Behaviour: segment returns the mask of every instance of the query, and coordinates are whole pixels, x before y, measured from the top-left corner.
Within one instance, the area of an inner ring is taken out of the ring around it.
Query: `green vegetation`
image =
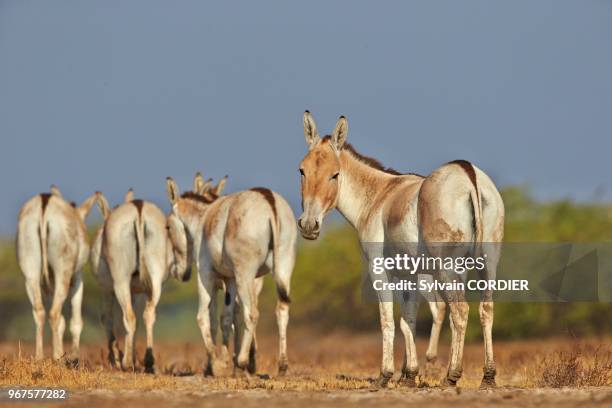
[[[302,327],[315,331],[323,331],[335,328],[350,330],[376,330],[378,326],[378,307],[361,299],[362,257],[357,238],[352,228],[343,222],[329,227],[325,234],[316,242],[300,241],[296,266],[292,283],[291,327]],[[551,202],[538,202],[523,188],[508,188],[503,191],[506,213],[505,235],[507,242],[612,242],[612,206],[594,203],[576,203],[568,200]],[[519,338],[560,334],[583,335],[612,333],[612,303],[583,303],[563,304],[541,303],[498,303],[495,309],[494,338]],[[30,306],[26,296],[22,276],[16,264],[13,242],[5,241],[0,250],[0,339],[32,339],[34,332]],[[156,333],[160,339],[199,339],[199,333],[195,320],[197,301],[195,278],[185,284],[171,280],[166,284],[160,306]],[[83,309],[87,324],[83,333],[83,341],[100,341],[101,331],[98,314],[100,302],[99,291],[90,271],[85,270],[85,297]],[[276,297],[271,280],[267,279],[260,301],[262,312],[260,323],[261,330],[275,330],[273,307]],[[481,335],[477,304],[472,304],[467,339],[479,339]],[[431,319],[427,306],[421,305],[418,328],[421,334],[428,335]]]

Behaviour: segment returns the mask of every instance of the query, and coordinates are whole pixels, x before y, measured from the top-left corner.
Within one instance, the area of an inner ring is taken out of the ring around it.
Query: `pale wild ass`
[[[215,281],[212,297],[209,307],[209,315],[212,341],[216,344],[219,323],[217,317],[217,293],[220,289],[225,292],[224,306],[221,313],[221,324],[222,336],[221,359],[223,364],[227,364],[229,357],[229,344],[232,331],[234,331],[235,344],[240,344],[241,321],[238,317],[239,309],[236,305],[236,294],[235,287],[220,276]],[[193,179],[193,191],[184,193],[182,199],[189,197],[190,199],[210,203],[221,196],[226,184],[227,176],[221,179],[216,186],[212,186],[212,179],[205,180],[199,171]],[[193,257],[197,271],[200,265],[199,257],[203,234],[201,229],[203,228],[201,214],[195,213],[187,215],[185,226],[190,238],[193,249]],[[247,368],[250,372],[255,372],[255,344],[249,356],[249,364]],[[256,296],[258,296],[263,286],[263,278],[256,278]],[[212,365],[210,359],[203,373],[208,376],[213,374]],[[236,362],[236,353],[234,353],[234,365]]]
[[[331,136],[321,139],[312,116],[307,110],[304,115],[304,133],[309,150],[300,165],[303,214],[298,221],[302,235],[308,239],[317,239],[324,216],[335,207],[357,231],[363,249],[368,260],[382,256],[384,248],[393,243],[418,243],[426,248],[431,256],[436,254],[435,243],[478,243],[499,243],[503,240],[504,207],[501,197],[494,184],[484,172],[466,161],[456,161],[443,165],[426,177],[410,174],[400,174],[393,170],[385,168],[376,160],[362,156],[346,141],[348,130],[347,119],[341,116]],[[469,306],[460,293],[458,298],[449,299],[449,295],[458,295],[442,292],[442,297],[449,303],[452,337],[450,357],[445,383],[455,385],[462,373],[462,357]],[[401,381],[411,386],[415,385],[415,378],[418,372],[418,363],[414,339],[418,302],[402,300],[400,326],[405,338],[406,348]],[[394,373],[393,344],[395,328],[392,302],[383,300],[379,291],[380,320],[383,340],[380,385],[385,386]],[[483,386],[495,385],[495,368],[492,343],[493,305],[490,292],[484,294],[479,309],[480,319],[483,330],[485,355]],[[487,254],[485,278],[494,277],[499,259],[499,245],[495,245]],[[436,273],[434,277],[443,278],[444,273]],[[366,243],[385,243],[378,246]]]
[[[156,317],[156,307],[159,301],[163,284],[170,275],[184,282],[189,279],[192,258],[185,231],[183,226],[174,215],[165,216],[157,206],[149,202],[133,198],[133,192],[129,191],[126,195],[125,202],[111,211],[105,198],[100,195],[98,202],[105,217],[104,226],[98,231],[92,250],[92,261],[94,273],[103,290],[103,321],[108,338],[109,350],[109,358],[118,365],[119,357],[114,335],[112,317],[113,293],[121,308],[126,333],[123,357],[121,363],[122,369],[134,369],[134,336],[136,328],[136,319],[132,302],[132,295],[144,294],[146,298],[143,319],[145,323],[147,348],[144,361],[145,371],[150,373],[154,372],[153,329]]]
[[[65,325],[62,309],[65,299],[70,296],[72,311],[70,326],[72,338],[72,358],[78,358],[80,337],[83,325],[81,311],[83,292],[82,270],[89,256],[89,246],[85,220],[99,193],[92,195],[79,207],[65,201],[57,188],[52,186],[51,193],[43,193],[35,196],[25,203],[19,213],[17,233],[17,257],[20,268],[25,277],[27,294],[33,307],[33,314],[36,326],[36,346],[35,357],[39,359],[43,358],[43,335],[46,311],[43,302],[43,289],[46,294],[53,293],[49,314],[49,320],[52,334],[53,358],[58,360],[64,356],[63,345],[63,337]]]
[[[276,308],[276,312],[279,334],[279,354],[278,359],[279,375],[285,374],[288,366],[286,338],[289,309],[290,280],[295,262],[295,248],[297,233],[294,216],[287,202],[278,194],[266,188],[256,188],[219,197],[216,193],[197,188],[198,181],[196,176],[196,190],[180,195],[178,185],[169,177],[167,181],[167,189],[173,212],[184,224],[191,237],[189,242],[194,245],[194,254],[197,260],[199,304],[198,319],[208,357],[207,372],[213,374],[215,355],[214,342],[212,337],[209,308],[214,297],[214,287],[217,277],[227,281],[228,301],[237,298],[241,308],[244,328],[241,338],[236,340],[235,349],[239,349],[235,361],[236,367],[254,372],[255,330],[259,315],[256,299],[263,282],[258,278],[272,271],[279,297]]]

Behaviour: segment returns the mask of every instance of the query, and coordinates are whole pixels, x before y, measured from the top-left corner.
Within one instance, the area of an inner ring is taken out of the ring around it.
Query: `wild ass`
[[[240,330],[236,328],[235,350],[240,345],[235,361],[235,365],[252,373],[255,369],[254,355],[256,346],[255,331],[258,318],[257,298],[262,286],[262,276],[272,271],[279,297],[276,308],[276,314],[279,333],[279,374],[283,376],[288,367],[286,337],[289,309],[290,280],[294,265],[297,230],[291,209],[286,201],[278,194],[266,188],[260,187],[219,197],[219,191],[210,191],[202,187],[202,182],[196,174],[194,190],[180,195],[179,188],[172,178],[167,178],[167,189],[173,212],[183,223],[191,238],[190,242],[194,247],[198,277],[199,308],[197,317],[208,357],[206,373],[214,374],[215,358],[214,340],[211,332],[210,305],[214,304],[215,282],[219,277],[227,283],[226,308],[232,308],[237,294],[243,317],[244,329],[240,340]]]
[[[503,238],[504,206],[500,195],[490,178],[482,171],[468,162],[460,160],[443,165],[426,177],[410,174],[402,174],[384,167],[376,160],[360,155],[346,140],[348,132],[348,121],[341,115],[331,136],[321,139],[312,116],[307,110],[304,115],[304,133],[309,150],[300,165],[303,213],[297,222],[304,238],[314,239],[318,237],[324,216],[335,207],[356,229],[366,257],[370,262],[394,243],[417,243],[424,245],[430,255],[439,253],[435,243],[500,243]],[[452,336],[451,350],[446,383],[454,386],[462,375],[462,357],[469,307],[462,294],[440,293],[449,305]],[[401,300],[401,312],[400,326],[405,338],[406,348],[401,381],[414,387],[418,364],[414,339],[418,302]],[[393,342],[395,327],[392,302],[384,300],[379,292],[380,321],[383,339],[381,372],[379,382],[380,386],[386,386],[394,371]],[[492,343],[493,305],[491,292],[483,293],[479,309],[485,347],[485,362],[482,386],[494,386],[495,368]],[[494,277],[499,259],[499,245],[495,245],[487,254],[485,277]],[[439,271],[433,276],[443,278],[443,271]],[[379,247],[365,243],[383,243]],[[436,314],[443,317],[443,310]]]
[[[165,216],[157,206],[149,202],[133,198],[133,193],[130,189],[126,195],[125,202],[111,211],[105,198],[101,194],[98,201],[105,218],[103,227],[98,231],[92,250],[92,261],[94,273],[103,290],[103,306],[102,317],[107,335],[109,348],[109,359],[118,365],[119,357],[113,327],[112,315],[113,296],[117,299],[123,314],[123,322],[126,331],[124,353],[121,363],[123,369],[134,369],[134,336],[136,328],[136,318],[132,303],[132,294],[145,294],[146,299],[143,317],[146,327],[147,347],[144,362],[146,372],[154,373],[153,328],[156,317],[156,309],[161,293],[162,285],[169,275],[186,282],[190,277],[191,254],[184,227],[174,215]]]
[[[42,193],[32,198],[24,204],[19,213],[17,233],[17,256],[19,265],[25,277],[27,293],[33,308],[33,314],[36,326],[36,359],[43,359],[43,337],[45,317],[45,309],[41,287],[47,295],[53,290],[53,300],[48,314],[52,333],[53,359],[59,359],[64,356],[63,345],[63,337],[65,325],[62,309],[65,300],[69,295],[72,308],[70,327],[72,338],[72,358],[77,359],[79,355],[80,337],[83,325],[81,311],[83,293],[82,270],[89,255],[89,245],[85,220],[100,193],[96,192],[79,207],[64,200],[59,190],[53,185],[50,193]]]

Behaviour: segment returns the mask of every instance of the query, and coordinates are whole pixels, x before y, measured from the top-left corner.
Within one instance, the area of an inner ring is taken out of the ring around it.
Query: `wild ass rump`
[[[125,369],[134,368],[134,336],[136,328],[136,318],[132,303],[132,295],[141,293],[147,296],[143,316],[146,328],[147,346],[144,364],[146,372],[154,373],[153,338],[153,328],[156,317],[156,307],[160,297],[163,282],[171,275],[180,280],[187,281],[190,275],[191,254],[184,228],[173,215],[166,217],[160,209],[152,203],[132,198],[133,194],[129,192],[126,196],[127,202],[118,206],[111,212],[104,197],[100,196],[98,202],[105,217],[104,226],[98,231],[92,250],[92,261],[94,273],[103,290],[103,309],[102,316],[109,343],[109,359],[117,365],[119,360],[113,328],[112,315],[113,293],[121,308],[126,332],[124,354],[120,365]]]
[[[63,345],[63,337],[65,325],[62,309],[65,300],[69,295],[72,307],[70,326],[72,338],[72,358],[79,358],[80,335],[83,327],[81,309],[83,293],[82,270],[89,255],[89,248],[85,220],[99,193],[92,195],[79,207],[64,200],[59,190],[52,185],[51,193],[43,193],[35,196],[25,203],[19,213],[17,233],[17,253],[18,263],[26,281],[26,290],[33,309],[33,314],[36,326],[36,348],[35,357],[39,359],[43,358],[43,337],[45,317],[45,310],[41,288],[47,293],[53,292],[52,303],[49,312],[49,319],[52,333],[53,359],[59,359],[64,356]]]
[[[242,312],[244,327],[242,339],[237,339],[235,349],[240,342],[240,350],[235,359],[236,366],[254,373],[255,330],[258,319],[257,296],[261,288],[261,277],[272,271],[279,297],[276,308],[276,313],[279,332],[279,374],[284,374],[288,366],[286,343],[286,331],[288,322],[290,281],[295,261],[295,249],[297,230],[291,209],[286,201],[278,194],[266,188],[256,188],[218,197],[217,192],[199,187],[196,174],[195,191],[180,194],[178,186],[171,178],[167,178],[167,188],[173,214],[185,225],[186,230],[190,231],[198,266],[198,286],[199,300],[198,323],[202,333],[208,357],[207,372],[213,375],[215,356],[214,342],[212,337],[209,307],[214,295],[214,286],[217,278],[222,278],[227,284],[229,299],[238,299]]]
[[[500,243],[503,238],[504,206],[500,195],[490,177],[467,161],[459,160],[443,165],[426,177],[413,174],[401,174],[392,169],[383,167],[377,160],[363,156],[347,143],[348,123],[345,117],[341,116],[331,136],[320,138],[313,117],[306,111],[304,115],[304,134],[309,150],[300,165],[303,212],[298,222],[302,235],[308,239],[317,239],[325,215],[335,208],[355,227],[366,256],[370,263],[388,251],[393,252],[396,243],[416,243],[425,248],[430,255],[436,256],[440,250],[439,243],[469,243],[460,247],[467,251],[472,251],[483,243]],[[469,307],[462,293],[442,291],[441,295],[449,305],[452,335],[451,350],[446,382],[454,386],[461,376],[464,340]],[[399,296],[402,310],[400,326],[405,338],[406,348],[401,380],[409,386],[414,386],[418,365],[414,340],[418,302]],[[381,329],[383,337],[382,360],[380,384],[385,387],[394,372],[393,343],[395,328],[392,302],[383,299],[378,291]],[[482,386],[495,385],[495,368],[492,343],[493,305],[490,291],[484,291],[479,310],[485,345],[485,362]],[[487,253],[486,267],[482,274],[485,279],[495,277],[499,256],[499,245],[494,245]],[[445,279],[448,271],[434,271],[434,278]],[[432,327],[432,337],[439,334],[440,320],[437,324],[437,334]],[[367,243],[380,243],[383,245],[367,245]],[[455,256],[467,255],[454,252]],[[438,320],[434,312],[434,323]]]

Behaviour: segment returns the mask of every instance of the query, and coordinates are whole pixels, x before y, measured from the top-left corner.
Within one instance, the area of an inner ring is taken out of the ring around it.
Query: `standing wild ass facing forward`
[[[279,375],[284,374],[288,367],[286,339],[286,332],[289,314],[289,302],[290,280],[295,261],[295,248],[297,231],[292,211],[287,202],[278,194],[266,188],[256,188],[220,197],[216,194],[199,194],[195,192],[186,192],[181,196],[175,181],[168,177],[167,187],[173,213],[183,222],[191,237],[190,242],[194,247],[194,253],[197,257],[199,305],[198,322],[204,341],[208,357],[207,371],[213,374],[215,355],[214,343],[211,332],[209,306],[213,300],[215,280],[220,277],[226,281],[230,301],[234,302],[237,294],[243,314],[244,330],[241,341],[237,337],[235,348],[241,347],[234,362],[238,368],[254,371],[255,330],[258,319],[257,296],[261,288],[261,277],[271,271],[274,279],[279,297],[276,308],[276,312],[279,334]]]
[[[304,115],[304,131],[309,150],[300,165],[303,213],[298,222],[302,235],[308,239],[317,239],[325,215],[335,207],[356,228],[364,252],[369,261],[383,255],[383,250],[395,243],[418,243],[424,245],[430,255],[438,254],[435,243],[501,243],[503,236],[504,206],[500,195],[490,178],[482,171],[466,161],[455,161],[442,166],[426,177],[409,174],[404,175],[383,167],[378,161],[358,154],[347,142],[348,126],[347,119],[341,116],[331,136],[321,139],[311,114],[307,110]],[[449,304],[452,336],[450,357],[446,381],[447,385],[455,385],[462,373],[462,357],[469,307],[461,292],[458,298],[449,299],[449,293],[441,292],[442,296]],[[401,380],[414,387],[418,364],[414,339],[418,302],[401,300],[401,315],[400,326],[405,338],[406,348]],[[380,322],[383,338],[381,374],[379,384],[385,386],[394,373],[393,346],[395,327],[392,302],[383,300],[379,291]],[[485,362],[482,386],[494,386],[495,368],[492,344],[493,305],[488,291],[483,296],[479,309],[485,344]],[[499,259],[499,245],[495,245],[493,250],[487,252],[485,278],[494,277]],[[385,248],[369,245],[365,243],[382,243]],[[443,271],[438,271],[434,276],[442,279]]]
[[[124,369],[134,368],[134,336],[136,328],[136,318],[132,303],[132,294],[145,293],[146,301],[143,316],[146,328],[147,346],[144,363],[146,372],[154,373],[153,336],[153,328],[156,317],[156,307],[160,297],[163,283],[169,275],[186,282],[189,278],[192,258],[185,231],[183,226],[174,215],[165,216],[161,210],[152,203],[132,198],[133,194],[130,190],[126,196],[126,202],[110,211],[106,199],[100,195],[98,201],[105,218],[104,226],[97,233],[92,252],[92,261],[94,273],[103,290],[103,318],[109,344],[109,357],[111,361],[118,361],[113,330],[112,313],[113,293],[121,308],[126,332],[123,358],[121,364]]]
[[[82,326],[81,306],[83,293],[82,270],[88,258],[89,250],[85,220],[99,193],[92,195],[79,207],[65,201],[57,188],[52,186],[51,193],[42,193],[32,198],[23,205],[19,214],[17,234],[17,256],[19,265],[25,277],[27,293],[33,308],[33,314],[36,326],[36,359],[43,359],[43,339],[45,312],[41,288],[47,293],[53,292],[53,298],[49,313],[49,320],[52,333],[53,359],[59,359],[64,355],[63,346],[63,337],[65,325],[62,309],[65,299],[70,296],[72,311],[70,326],[73,344],[72,355],[75,359],[79,357],[79,345]]]

